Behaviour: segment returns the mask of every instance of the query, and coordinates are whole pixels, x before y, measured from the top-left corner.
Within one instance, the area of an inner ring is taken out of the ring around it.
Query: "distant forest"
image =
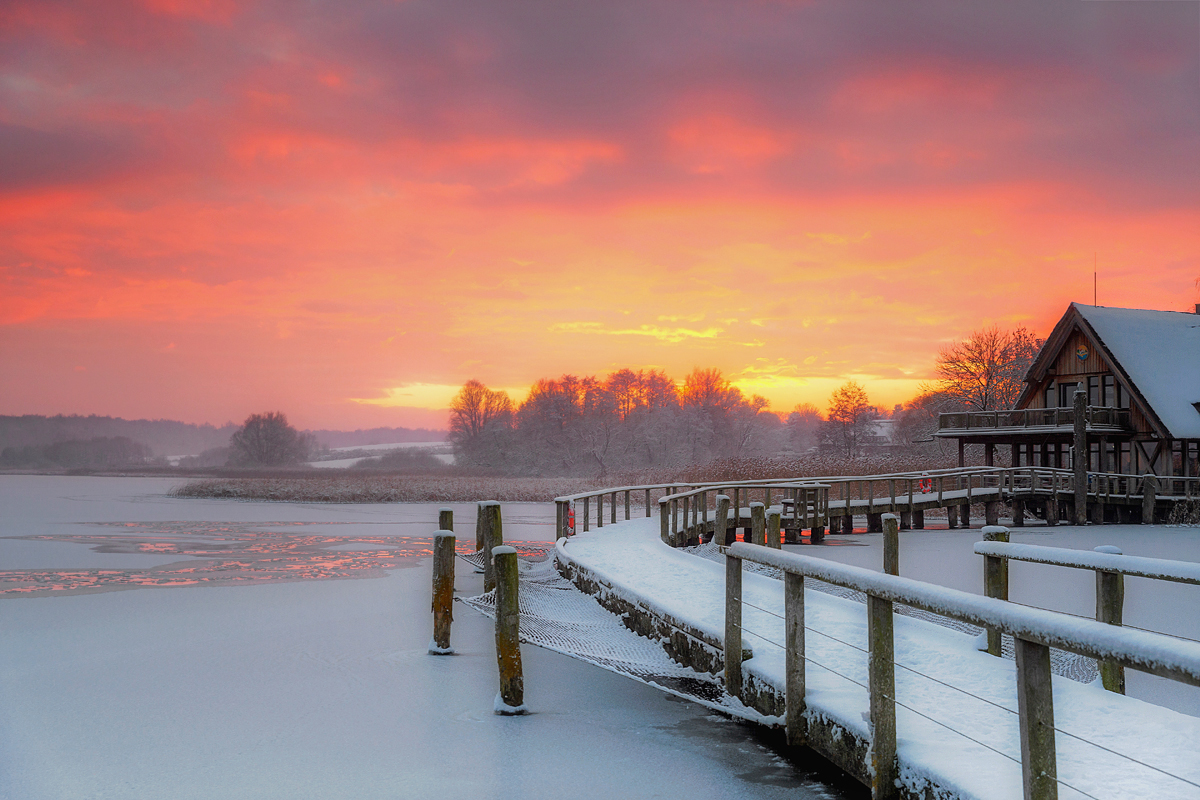
[[[168,456],[189,455],[226,451],[231,435],[241,427],[233,422],[218,427],[208,424],[199,425],[170,420],[130,420],[106,416],[56,415],[24,415],[20,416],[0,416],[0,468],[98,468],[153,463]],[[319,446],[331,448],[405,442],[445,441],[447,431],[401,428],[374,428],[351,431],[317,430],[308,432]],[[194,466],[211,466],[225,463],[222,455],[217,463],[198,463]]]

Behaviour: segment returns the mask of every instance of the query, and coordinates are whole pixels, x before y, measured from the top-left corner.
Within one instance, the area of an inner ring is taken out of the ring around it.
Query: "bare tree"
[[[1008,331],[993,326],[972,333],[969,337],[942,350],[936,359],[935,370],[939,380],[935,390],[968,407],[983,410],[1011,408],[1020,394],[1024,377],[1044,341],[1034,336],[1028,329],[1021,327]]]
[[[230,436],[230,444],[232,451],[231,462],[240,465],[267,466],[281,466],[299,463],[307,460],[312,444],[311,438],[301,434],[287,422],[286,415],[281,412],[269,412],[262,414],[251,414],[240,429]]]
[[[853,457],[857,451],[867,425],[875,416],[875,410],[871,405],[865,389],[852,379],[834,391],[830,398],[830,405],[827,419],[836,432],[837,437],[845,448],[847,457]]]
[[[786,419],[787,433],[787,438],[794,451],[804,453],[819,445],[820,429],[824,421],[817,407],[808,403],[801,403],[796,406]]]
[[[511,429],[513,406],[511,400],[505,392],[490,389],[478,380],[472,379],[465,383],[450,405],[450,440],[454,447],[456,458],[468,465],[492,468],[501,467],[504,460],[508,434]]]

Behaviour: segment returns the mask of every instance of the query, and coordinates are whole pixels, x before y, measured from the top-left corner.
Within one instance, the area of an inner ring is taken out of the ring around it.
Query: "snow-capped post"
[[[512,546],[500,545],[492,548],[496,575],[496,647],[500,684],[494,707],[495,713],[508,716],[524,714],[528,711],[524,704],[523,687],[523,674],[520,648],[519,627],[520,620],[518,596],[519,586],[517,552]]]
[[[807,723],[804,717],[805,704],[804,576],[791,572],[784,572],[785,609],[785,642],[787,646],[785,660],[785,728],[788,744],[794,746],[805,745],[807,738]]]
[[[496,587],[497,578],[493,561],[494,551],[496,547],[503,545],[501,507],[499,501],[488,501],[480,504],[483,515],[484,565],[484,592],[490,591]]]
[[[884,532],[884,561],[883,568],[885,573],[899,576],[899,539],[898,534],[899,518],[894,514],[882,514],[882,520]]]
[[[751,542],[757,545],[761,545],[765,544],[765,505],[760,502],[750,502],[751,522]]]
[[[439,530],[451,532],[453,531],[453,509],[444,507],[439,509]]]
[[[1057,777],[1050,651],[1048,646],[1016,638],[1014,642],[1016,653],[1017,687],[1023,787],[1025,800],[1057,800]]]
[[[997,556],[984,555],[984,587],[986,597],[1008,601],[1008,559]],[[1010,533],[1007,528],[1000,526],[987,526],[982,529],[982,534],[985,541],[1010,542]],[[986,632],[988,653],[995,656],[1001,656],[1001,631],[989,628]]]
[[[432,588],[432,611],[434,619],[434,629],[428,652],[434,655],[445,655],[453,653],[450,642],[454,585],[455,536],[451,531],[444,529],[437,532],[434,537]]]
[[[776,549],[781,549],[780,528],[781,530],[781,512],[773,509],[766,513],[766,546]]]
[[[1096,570],[1096,619],[1100,622],[1119,626],[1123,624],[1124,574],[1117,572]],[[1125,669],[1121,664],[1106,660],[1098,660],[1098,666],[1102,683],[1106,690],[1125,695]],[[1093,548],[1098,552],[1116,555],[1121,555],[1120,549],[1112,546],[1102,546]]]
[[[893,602],[868,594],[867,601],[869,651],[868,655],[869,713],[871,729],[871,800],[883,800],[897,797],[896,776],[896,726],[893,625]]]
[[[1153,524],[1158,484],[1157,477],[1152,474],[1144,474],[1142,481],[1142,524]]]
[[[730,504],[730,499],[727,495],[721,494],[716,495],[716,514],[714,526],[713,542],[720,546],[724,547],[729,543],[728,538],[728,527]]]
[[[1074,477],[1074,524],[1081,527],[1087,523],[1087,506],[1088,494],[1087,490],[1089,451],[1086,428],[1087,402],[1087,392],[1078,389],[1073,395],[1073,451],[1072,462]]]
[[[485,515],[484,508],[485,503],[481,500],[477,505],[476,538],[476,552],[484,551],[484,519]]]
[[[726,554],[726,587],[724,648],[725,682],[726,691],[732,696],[740,698],[742,691],[742,631],[741,627],[742,615],[741,605],[742,595],[742,559]]]

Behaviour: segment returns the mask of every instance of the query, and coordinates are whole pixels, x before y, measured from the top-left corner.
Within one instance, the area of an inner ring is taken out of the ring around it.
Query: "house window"
[[[1101,389],[1099,376],[1088,376],[1087,381],[1088,405],[1093,406],[1098,406],[1102,405],[1100,390]]]
[[[1109,374],[1103,376],[1102,384],[1103,394],[1101,404],[1106,407],[1116,407],[1116,386],[1114,376]]]
[[[1064,408],[1072,407],[1074,402],[1073,398],[1076,391],[1079,386],[1077,382],[1059,383],[1059,401],[1058,406]]]
[[[1054,408],[1057,404],[1055,400],[1056,396],[1056,385],[1052,382],[1047,385],[1045,392],[1045,408]]]

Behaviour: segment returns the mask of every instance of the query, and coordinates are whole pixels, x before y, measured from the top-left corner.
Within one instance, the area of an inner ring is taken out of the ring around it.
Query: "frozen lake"
[[[171,499],[170,480],[0,476],[0,587],[35,587],[33,592],[0,594],[0,688],[0,796],[32,800],[89,797],[152,798],[372,798],[663,797],[812,798],[845,797],[781,756],[778,744],[747,724],[734,722],[634,681],[539,648],[524,647],[527,702],[535,713],[525,718],[501,718],[491,713],[496,684],[492,623],[470,609],[455,605],[454,657],[428,657],[430,589],[425,541],[435,527],[437,505],[316,505]],[[534,550],[552,537],[553,506],[505,504],[505,534]],[[459,561],[458,593],[476,594],[480,580]],[[473,539],[473,504],[461,504],[455,514]]]

